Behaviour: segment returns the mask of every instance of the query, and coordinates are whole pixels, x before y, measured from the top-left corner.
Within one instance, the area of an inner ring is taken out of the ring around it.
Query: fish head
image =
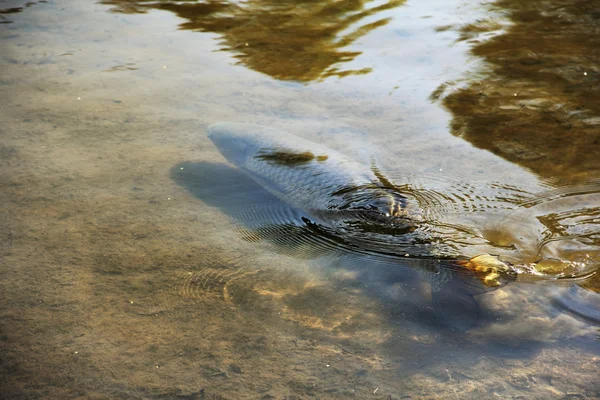
[[[251,124],[233,123],[215,123],[208,127],[208,137],[227,160],[238,167],[242,166],[251,158],[255,156],[261,147],[261,144],[253,130],[257,128]]]

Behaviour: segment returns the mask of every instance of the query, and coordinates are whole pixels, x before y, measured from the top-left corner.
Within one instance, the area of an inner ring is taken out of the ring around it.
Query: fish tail
[[[460,260],[456,261],[456,264],[472,272],[477,279],[487,288],[496,288],[501,287],[516,279],[516,271],[511,264],[502,261],[496,256],[487,254],[483,254],[466,260]]]

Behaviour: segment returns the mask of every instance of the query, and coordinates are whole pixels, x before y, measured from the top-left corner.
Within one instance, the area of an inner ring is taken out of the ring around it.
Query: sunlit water
[[[598,277],[576,283],[555,277],[592,271],[600,258],[599,90],[597,11],[590,5],[557,1],[524,6],[507,0],[494,4],[441,1],[417,2],[154,2],[148,1],[32,2],[0,1],[0,163],[1,345],[2,391],[9,398],[383,398],[599,398]],[[225,160],[207,136],[208,126],[217,121],[250,122],[288,132],[335,151],[377,173],[419,204],[420,228],[429,239],[421,244],[389,229],[360,242],[306,228],[300,212]],[[439,286],[439,258],[466,259],[486,252],[514,265],[535,265],[501,288],[479,286],[474,307],[441,316],[431,298]]]

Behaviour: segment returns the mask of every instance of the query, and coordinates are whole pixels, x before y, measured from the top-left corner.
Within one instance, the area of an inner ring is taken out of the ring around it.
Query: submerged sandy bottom
[[[342,124],[384,131],[395,125],[405,127],[413,144],[423,166],[435,164],[438,147],[453,147],[443,167],[469,153],[461,167],[504,164],[453,139],[435,145],[419,143],[418,117],[372,126],[375,121],[391,121],[398,108],[384,100],[371,106],[380,113],[367,119],[361,96],[348,98],[342,108],[340,95],[280,89],[259,76],[229,64],[223,52],[204,57],[181,49],[169,52],[169,41],[182,39],[176,31],[146,47],[154,38],[133,35],[137,31],[149,34],[148,28],[131,23],[128,16],[106,14],[101,6],[75,5],[64,15],[52,5],[39,4],[25,11],[29,31],[7,23],[0,32],[3,54],[0,87],[0,187],[0,387],[6,398],[302,399],[307,398],[599,398],[600,350],[596,327],[567,314],[552,313],[550,289],[515,286],[494,292],[481,301],[492,320],[468,332],[454,332],[432,321],[430,305],[424,304],[419,312],[428,318],[381,303],[355,285],[345,285],[343,277],[325,275],[314,263],[276,254],[270,244],[252,238],[216,209],[202,202],[172,177],[184,162],[224,163],[205,135],[207,125],[219,119],[274,123],[293,131],[318,126],[324,131],[338,116]],[[152,13],[143,21],[161,23]],[[128,36],[131,48],[118,44]],[[130,60],[138,70],[125,71]]]

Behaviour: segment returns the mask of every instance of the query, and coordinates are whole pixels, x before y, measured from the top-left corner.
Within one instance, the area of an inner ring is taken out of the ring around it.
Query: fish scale
[[[231,162],[276,196],[286,203],[314,215],[329,211],[372,211],[382,216],[397,214],[404,208],[405,198],[398,193],[393,193],[378,185],[378,178],[370,169],[332,149],[296,136],[283,134],[278,131],[249,124],[222,123],[211,126],[209,136],[220,149],[240,145],[238,151],[222,151],[223,155]],[[220,141],[227,146],[218,146]]]

